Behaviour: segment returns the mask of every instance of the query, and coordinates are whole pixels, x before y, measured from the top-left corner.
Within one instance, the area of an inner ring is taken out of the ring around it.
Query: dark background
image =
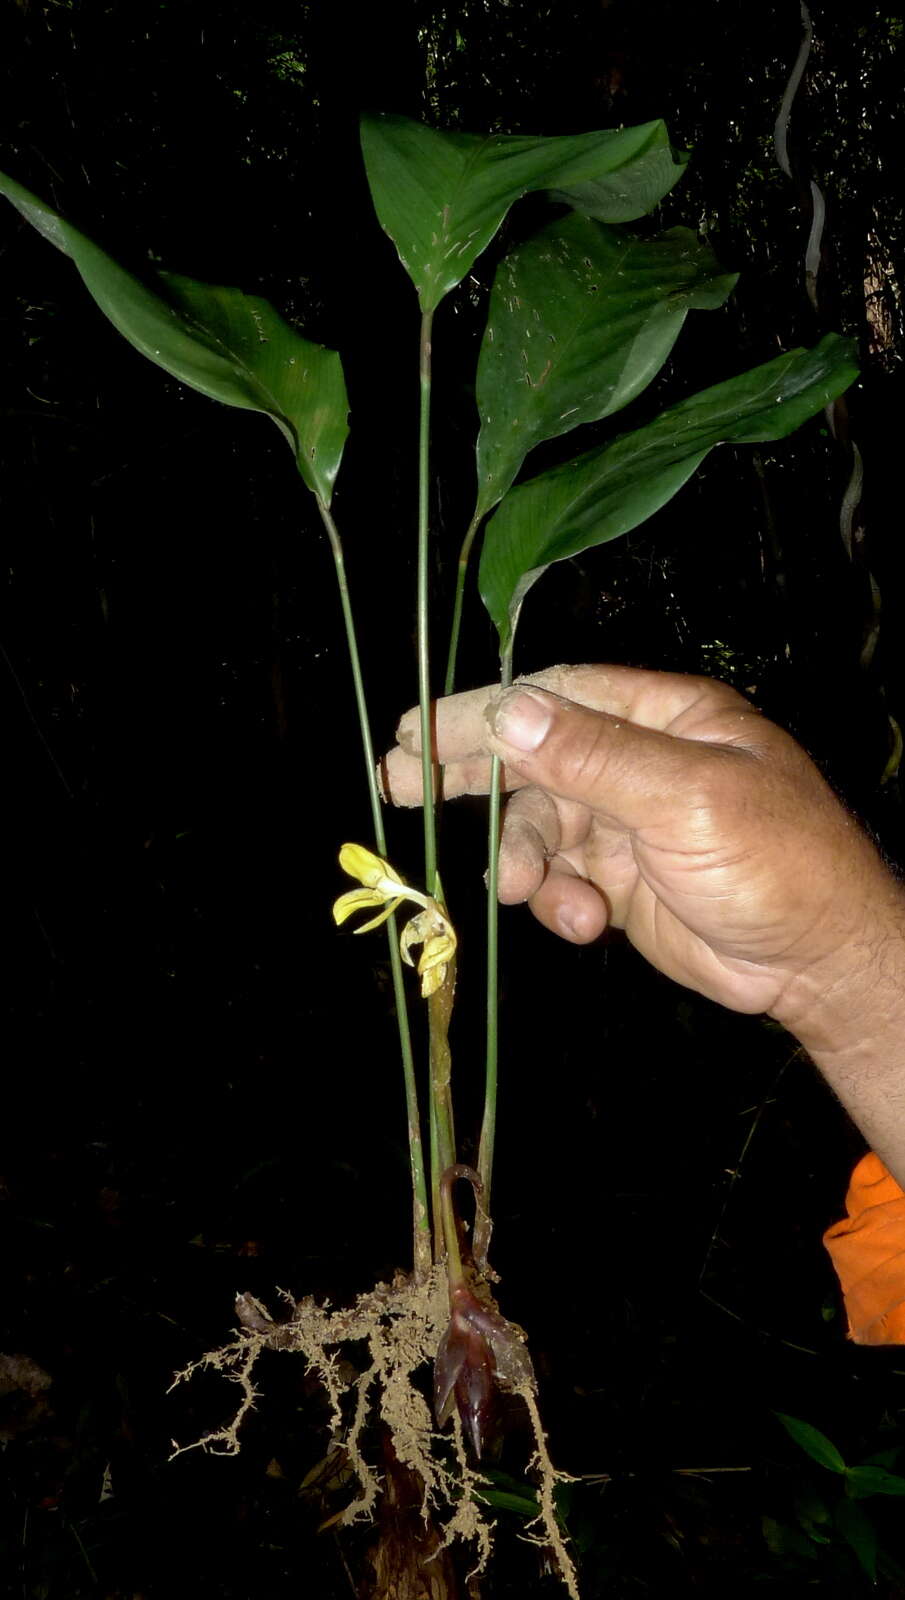
[[[230,1334],[235,1290],[349,1297],[408,1262],[406,1157],[387,968],[378,941],[339,941],[330,920],[339,843],[369,831],[332,563],[314,511],[275,428],[183,390],[118,339],[65,260],[5,206],[0,219],[2,586],[0,685],[5,773],[2,1349],[35,1365],[2,1401],[5,1596],[338,1598],[365,1584],[367,1531],[344,1543],[315,1531],[326,1507],[299,1487],[325,1450],[324,1407],[300,1362],[271,1357],[238,1459],[166,1455],[228,1414],[234,1395],[212,1379],[165,1398],[172,1372]],[[354,425],[336,496],[381,748],[416,693],[413,633],[417,315],[413,294],[371,212],[356,142],[360,109],[387,109],[474,131],[566,133],[661,117],[694,162],[655,220],[699,227],[742,282],[725,311],[690,317],[672,359],[628,420],[838,326],[858,339],[864,374],[847,399],[866,474],[851,562],[838,532],[849,459],[820,417],[775,448],[716,452],[674,503],[627,539],[549,572],[525,605],[519,666],[602,659],[724,676],[797,734],[897,861],[903,850],[895,727],[903,721],[902,409],[902,18],[892,5],[814,5],[816,44],[791,125],[796,182],[775,166],[771,130],[801,32],[795,3],[413,3],[377,7],[224,0],[0,0],[0,163],[126,261],[243,286],[344,354]],[[809,1419],[852,1459],[905,1446],[905,1359],[850,1347],[820,1232],[837,1217],[861,1139],[788,1037],[759,1020],[732,1016],[660,979],[618,941],[575,952],[516,912],[506,914],[496,1249],[504,1311],[529,1329],[555,1460],[579,1476],[567,1511],[589,1595],[858,1593],[869,1585],[841,1539],[815,1546],[801,1532],[812,1497],[832,1487],[781,1432],[774,1409]],[[473,373],[485,291],[465,284],[436,317],[435,593],[444,618],[472,490]],[[444,875],[463,933],[455,1065],[460,1126],[476,1126],[480,1075],[482,808],[475,803],[444,820]],[[505,1513],[488,1596],[557,1592]],[[828,215],[816,317],[803,290],[810,174],[825,190]],[[904,1594],[899,1501],[866,1504],[885,1551],[880,1593]],[[493,677],[492,632],[471,592],[461,682]],[[418,881],[418,819],[391,818],[392,859]],[[497,247],[542,218],[537,203],[516,212]],[[520,1475],[519,1454],[504,1443],[500,1469]]]

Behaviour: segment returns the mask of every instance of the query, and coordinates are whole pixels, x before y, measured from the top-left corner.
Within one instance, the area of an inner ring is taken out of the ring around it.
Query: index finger
[[[756,716],[748,702],[729,686],[708,678],[625,667],[587,665],[559,665],[519,677],[516,683],[546,689],[569,701],[652,730],[708,741],[723,740],[726,730],[714,713],[743,710]],[[501,692],[496,683],[442,699],[435,703],[436,757],[443,766],[443,786],[446,797],[488,793],[490,777],[487,708]],[[417,706],[403,715],[397,729],[398,744],[381,763],[381,779],[385,795],[398,805],[417,805],[422,803],[420,717]],[[506,791],[522,787],[528,780],[509,767],[502,776]]]
[[[704,701],[709,712],[729,703],[748,705],[735,690],[710,678],[617,666],[583,665],[557,665],[534,673],[519,674],[515,684],[543,688],[587,708],[617,716],[658,731],[688,733],[676,725]],[[487,725],[485,714],[488,704],[501,692],[499,683],[440,699],[435,705],[436,755],[439,762],[446,765],[486,755]],[[420,715],[416,706],[405,713],[397,726],[398,746],[409,756],[421,756]]]

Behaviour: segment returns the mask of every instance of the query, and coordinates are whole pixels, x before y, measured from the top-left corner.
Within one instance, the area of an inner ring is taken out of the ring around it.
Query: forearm
[[[870,913],[842,951],[803,978],[779,1018],[798,1038],[864,1135],[901,1186],[905,1189],[905,892],[890,876],[880,889]]]

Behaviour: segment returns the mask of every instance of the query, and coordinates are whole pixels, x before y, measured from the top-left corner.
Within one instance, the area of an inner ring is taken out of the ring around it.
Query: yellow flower
[[[415,965],[409,951],[411,944],[422,944],[422,954],[416,966],[422,981],[421,988],[422,997],[428,997],[441,988],[446,978],[448,965],[456,950],[456,936],[451,924],[437,903],[431,901],[428,907],[407,923],[400,937],[400,947],[403,960],[410,965]]]
[[[411,945],[422,944],[422,953],[416,968],[422,980],[422,997],[428,997],[439,989],[445,980],[448,965],[456,949],[456,934],[442,907],[431,897],[406,885],[393,871],[388,863],[363,847],[355,844],[345,844],[340,851],[339,861],[343,870],[360,881],[364,887],[344,893],[333,905],[334,920],[339,925],[355,912],[375,906],[383,907],[379,914],[354,930],[357,934],[371,930],[387,920],[405,898],[424,908],[407,923],[400,936],[400,948],[403,959],[410,966],[414,964],[410,951]]]

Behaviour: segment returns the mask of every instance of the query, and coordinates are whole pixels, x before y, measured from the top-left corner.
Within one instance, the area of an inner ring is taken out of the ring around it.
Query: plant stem
[[[450,1170],[443,1174],[441,1186],[441,1211],[444,1241],[446,1252],[446,1269],[447,1281],[450,1292],[464,1285],[465,1279],[460,1248],[456,1214],[452,1199]],[[454,1167],[451,1171],[457,1175],[460,1171],[467,1170]]]
[[[421,734],[425,885],[428,893],[446,907],[438,872],[436,836],[436,800],[438,790],[434,757],[429,650],[429,551],[431,354],[432,312],[424,312],[421,320],[419,373],[420,387],[418,482],[417,633],[420,728]],[[442,1174],[456,1162],[451,1090],[451,1059],[448,1036],[455,984],[455,961],[451,961],[442,987],[428,999],[430,1083],[431,1187],[435,1249],[439,1258],[445,1245],[448,1270],[456,1270],[458,1241],[451,1215],[451,1199],[441,1183]]]
[[[435,802],[437,789],[433,756],[433,735],[431,723],[431,699],[428,614],[429,568],[429,469],[432,312],[424,312],[421,318],[418,511],[417,610],[417,645],[422,762],[425,886],[429,894],[437,895],[436,875],[437,865]]]
[[[481,521],[481,514],[476,511],[466,533],[459,553],[455,595],[445,682],[443,695],[450,696],[454,691],[456,664],[464,597],[464,590],[471,549]]]
[[[454,958],[449,964],[444,984],[428,999],[432,1136],[432,1199],[435,1207],[434,1220],[434,1235],[445,1241],[449,1259],[448,1219],[444,1216],[449,1204],[448,1193],[444,1199],[442,1179],[444,1172],[457,1164],[451,1090],[451,1055],[448,1038],[448,1032],[454,998],[456,967]]]
[[[434,1260],[439,1263],[444,1255],[444,1241],[441,1211],[441,1199],[440,1182],[441,1168],[435,1100],[432,1090],[429,1095],[430,1170],[431,1176],[431,1200],[433,1224]]]
[[[415,1071],[396,919],[394,914],[387,922],[390,961],[403,1068],[413,1199],[413,1264],[416,1281],[423,1281],[431,1270],[430,1218]],[[375,842],[380,855],[385,857],[387,848],[365,692],[340,536],[327,505],[318,498],[318,507],[329,541],[335,565],[357,708]]]
[[[500,758],[494,755],[491,762],[488,835],[486,1042],[485,1095],[477,1168],[483,1187],[482,1195],[484,1218],[476,1217],[474,1245],[475,1258],[479,1266],[485,1266],[490,1230],[490,1204],[496,1121],[498,1074],[499,975],[498,968],[498,879],[500,827],[501,769]],[[501,657],[501,688],[510,688],[512,681],[512,648],[511,644]]]

